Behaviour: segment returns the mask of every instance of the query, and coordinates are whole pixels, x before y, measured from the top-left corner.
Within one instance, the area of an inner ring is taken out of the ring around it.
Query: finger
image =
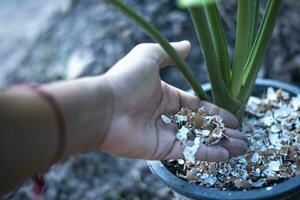
[[[155,62],[160,66],[162,67],[173,64],[172,60],[170,58],[163,48],[158,44],[156,43],[143,43],[138,45],[128,54],[134,54],[135,57],[141,56],[145,59],[149,59]],[[170,43],[170,44],[182,58],[186,58],[191,48],[191,46],[190,42],[186,41],[183,41],[179,42],[174,42]]]
[[[239,139],[243,140],[247,142],[248,140],[244,134],[239,131],[235,129],[230,129],[226,128],[224,132],[224,135],[228,136],[227,137]]]
[[[231,113],[228,111],[213,104],[206,101],[201,101],[200,103],[200,107],[203,107],[205,112],[209,113],[211,115],[218,115],[222,117],[224,122],[225,126],[233,129],[237,129],[239,127],[239,123],[235,116]]]
[[[247,143],[243,140],[234,138],[224,138],[217,144],[219,145],[226,149],[229,152],[230,156],[239,156],[245,154],[248,148],[248,147]]]
[[[179,95],[180,107],[186,107],[194,111],[195,111],[201,107],[204,107],[204,111],[212,115],[218,115],[222,117],[223,121],[226,126],[227,127],[235,129],[238,128],[239,124],[238,120],[236,119],[234,115],[224,109],[221,108],[211,103],[204,101],[199,100],[199,98],[189,93],[179,89],[170,85],[168,85],[170,88],[170,93],[176,93]]]
[[[181,57],[185,59],[189,53],[191,49],[191,45],[190,42],[185,40],[185,41],[178,42],[174,42],[170,43],[172,47],[176,50]],[[161,68],[174,64],[174,62],[172,60],[164,50],[159,46],[162,52],[161,53],[160,64]]]
[[[201,144],[199,148],[197,153],[196,154],[196,159],[201,161],[218,162],[225,161],[229,159],[229,152],[224,148],[220,146],[206,146],[205,144]]]
[[[207,146],[201,143],[195,156],[196,161],[197,160],[204,161],[208,161],[212,162],[213,161],[218,162],[227,160],[229,158],[229,154],[227,150],[225,148],[218,146]],[[180,159],[184,158],[183,154],[184,146],[180,141],[176,141],[174,144],[174,145],[170,152],[163,158],[162,157],[163,160],[174,159]]]
[[[173,64],[173,63],[169,56],[168,55],[160,45],[156,43],[141,43],[136,46],[124,57],[119,61],[117,62],[115,66],[137,66],[150,67],[157,66],[162,68],[163,67]],[[191,48],[191,44],[187,41],[183,41],[179,42],[175,42],[169,43],[182,58],[186,58]]]

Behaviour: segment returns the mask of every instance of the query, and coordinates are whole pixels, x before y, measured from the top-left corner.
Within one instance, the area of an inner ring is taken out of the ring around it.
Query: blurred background
[[[152,41],[145,33],[127,18],[122,15],[105,0],[0,0],[0,88],[5,88],[15,83],[28,82],[46,83],[58,80],[71,79],[78,77],[99,75],[105,72],[119,59],[138,43]],[[106,154],[96,152],[74,156],[53,167],[45,173],[46,187],[42,199],[132,199],[136,200],[173,199],[172,192],[157,180],[148,169],[145,161],[123,158],[119,158]],[[285,0],[273,36],[272,42],[259,75],[261,77],[276,79],[291,83],[300,86],[300,2],[295,0]],[[171,41],[190,40],[193,47],[187,61],[201,82],[206,83],[208,79],[203,60],[190,19],[186,11],[177,8],[175,0],[161,0],[157,1],[145,0],[125,0],[157,27]],[[233,53],[235,30],[236,0],[227,0],[222,2],[220,7],[230,52]],[[29,180],[16,189],[0,199],[32,199],[32,181]],[[171,84],[184,89],[189,89],[179,73],[172,67],[161,71],[162,79]]]

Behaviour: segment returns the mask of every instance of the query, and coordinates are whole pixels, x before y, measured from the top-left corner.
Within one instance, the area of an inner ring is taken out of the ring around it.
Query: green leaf
[[[185,8],[190,7],[197,6],[201,6],[214,3],[218,1],[221,1],[219,0],[178,0],[178,3],[179,7]]]
[[[194,91],[195,93],[200,99],[210,101],[209,97],[201,87],[199,82],[196,77],[186,63],[172,46],[170,45],[168,40],[156,29],[148,22],[145,20],[130,7],[127,5],[121,0],[110,0],[111,3],[118,8],[119,8],[122,13],[126,15],[132,19],[139,25],[157,42],[158,42],[170,57],[176,65],[175,65],[180,71],[184,77],[190,85]]]
[[[249,24],[249,33],[250,31],[249,45],[248,54],[250,54],[252,47],[254,43],[257,29],[257,23],[259,11],[259,8],[260,0],[251,0],[250,3],[250,7]]]
[[[258,6],[259,2],[256,0],[238,0],[237,17],[236,39],[235,44],[235,48],[233,60],[232,70],[231,93],[236,97],[239,93],[242,86],[242,76],[244,69],[245,64],[247,60],[249,54],[252,48],[253,42],[255,36],[256,30],[256,23],[258,10]]]
[[[206,62],[210,80],[212,88],[212,93],[213,99],[215,104],[226,109],[231,112],[234,113],[239,109],[240,105],[236,99],[232,97],[223,79],[220,64],[218,60],[218,56],[215,50],[211,32],[205,12],[205,9],[202,7],[190,7],[189,9],[195,29],[196,33],[197,33],[197,37],[202,48],[202,51]]]
[[[278,16],[279,12],[282,2],[282,0],[268,0],[265,13],[260,26],[255,40],[250,54],[247,60],[243,74],[243,83],[241,91],[239,95],[239,99],[243,102],[246,102],[251,92],[257,76],[261,62],[262,62],[266,51],[272,38],[273,29],[274,29],[277,16]]]
[[[230,82],[231,66],[228,50],[227,43],[225,37],[223,28],[220,15],[216,4],[212,2],[212,4],[204,6],[208,22],[214,45],[214,46],[217,56],[218,61],[221,68],[222,77],[223,77],[227,88],[231,87],[230,86]]]

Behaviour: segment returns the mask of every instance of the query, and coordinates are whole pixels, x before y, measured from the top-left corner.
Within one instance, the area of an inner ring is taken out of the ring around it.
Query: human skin
[[[221,115],[226,127],[225,134],[229,137],[223,139],[217,144],[213,146],[200,145],[196,156],[197,160],[218,161],[223,161],[232,156],[237,156],[245,153],[247,146],[244,136],[237,130],[238,122],[232,114],[212,104],[201,100],[190,94],[161,81],[159,73],[161,68],[171,65],[172,61],[158,44],[139,44],[106,73],[100,76],[60,82],[41,86],[41,89],[52,95],[62,111],[66,127],[66,142],[61,157],[63,159],[69,156],[84,152],[99,151],[110,153],[115,155],[135,158],[156,160],[175,159],[183,158],[183,146],[175,137],[177,127],[171,124],[165,125],[159,117],[163,114],[170,114],[178,112],[181,107],[187,107],[195,111],[202,105],[207,113]],[[54,164],[53,159],[59,144],[59,134],[57,120],[53,111],[48,102],[41,98],[35,91],[22,87],[14,87],[0,93],[0,158],[1,162],[0,169],[0,193],[8,190],[37,173],[47,169]],[[184,59],[190,51],[190,43],[186,41],[170,43]]]

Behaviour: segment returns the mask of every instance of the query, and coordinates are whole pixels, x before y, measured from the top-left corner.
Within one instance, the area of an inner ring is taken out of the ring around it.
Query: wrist
[[[96,124],[97,128],[96,134],[91,143],[92,150],[99,150],[108,133],[111,124],[113,113],[113,92],[110,84],[109,77],[105,74],[98,77],[92,78],[95,80],[91,81],[91,82],[94,92],[95,90],[95,96],[96,104],[95,109],[98,109],[97,114],[96,120],[98,120],[94,123]]]
[[[49,91],[54,97],[60,106],[63,113],[66,126],[66,144],[64,154],[65,157],[78,153],[97,150],[99,145],[105,136],[110,122],[112,106],[112,97],[110,87],[106,82],[106,78],[103,76],[98,77],[89,77],[61,83],[57,83],[44,86],[44,89]]]

